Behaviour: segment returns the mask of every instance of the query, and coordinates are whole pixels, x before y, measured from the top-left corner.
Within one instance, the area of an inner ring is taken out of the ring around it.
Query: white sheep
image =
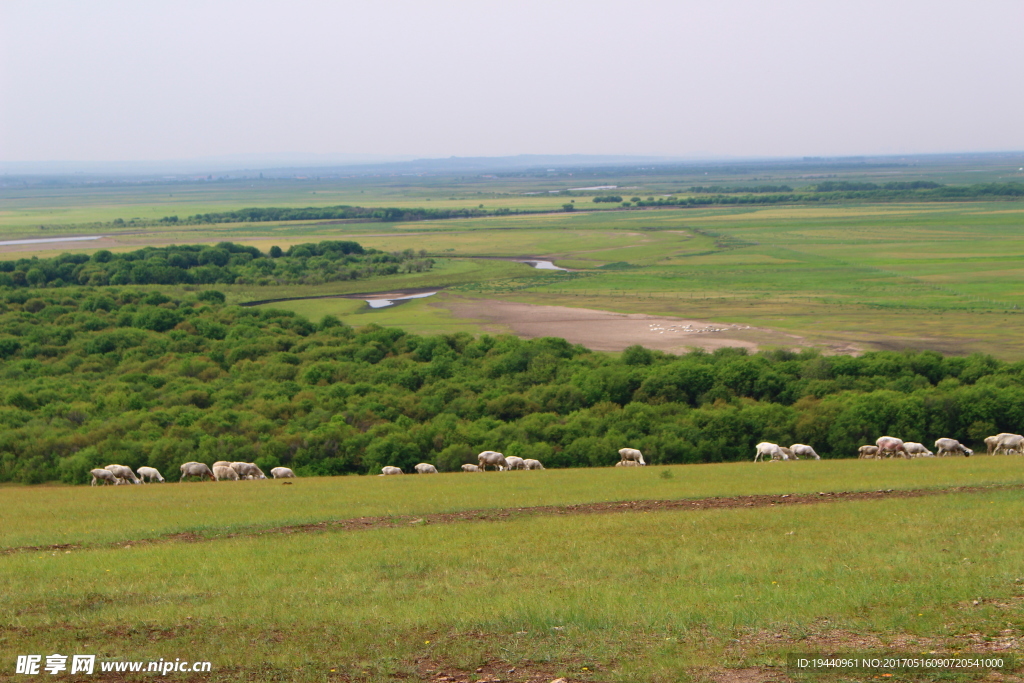
[[[765,456],[772,460],[778,460],[785,459],[784,454],[778,445],[770,442],[761,442],[756,445],[756,451],[754,461],[764,460]]]
[[[382,469],[382,476],[395,475],[400,475],[404,473],[400,468],[393,466],[383,466]]]
[[[523,470],[527,469],[525,462],[523,459],[517,456],[506,456],[506,469],[511,470]]]
[[[796,456],[811,457],[816,460],[820,460],[820,457],[811,446],[804,444],[791,444],[790,449]]]
[[[968,457],[974,454],[972,450],[962,445],[957,439],[947,438],[939,438],[935,443],[936,451],[936,455],[940,457],[958,453]]]
[[[882,436],[875,441],[878,448],[878,453],[876,457],[880,458],[884,455],[890,458],[901,452],[906,459],[910,457],[907,451],[903,440],[895,437],[887,436]]]
[[[281,478],[295,478],[295,474],[290,468],[284,467],[276,467],[271,469],[271,474],[274,479]]]
[[[147,479],[151,482],[155,480],[163,483],[165,480],[157,469],[152,467],[143,466],[143,467],[138,468],[137,472],[140,479],[145,484]]]
[[[545,469],[539,460],[533,459],[524,459],[524,463],[527,470],[543,470]]]
[[[108,484],[119,485],[121,482],[109,469],[93,469],[89,472],[92,476],[91,486],[96,486],[98,481],[102,481],[104,485]]]
[[[932,457],[935,455],[922,444],[917,442],[905,442],[904,445],[906,452],[909,457]]]
[[[615,467],[636,467],[641,466],[639,462],[633,461],[620,461],[615,464]]]
[[[132,469],[126,466],[116,464],[112,464],[103,468],[112,472],[114,476],[126,482],[130,481],[134,484],[140,484],[141,482],[136,476]]]
[[[874,445],[863,445],[858,448],[858,458],[863,459],[874,459],[878,455],[879,451],[878,447]]]
[[[187,476],[207,477],[211,480],[215,481],[214,475],[208,466],[202,463],[192,461],[181,464],[181,477],[179,483]]]
[[[237,472],[231,467],[218,466],[213,468],[213,475],[216,481],[227,480],[234,481],[238,481],[240,478]]]
[[[229,465],[238,475],[240,479],[266,479],[266,477],[260,468],[253,463],[239,462],[234,462]]]
[[[508,463],[502,453],[488,450],[478,454],[478,464],[481,469],[485,471],[488,466],[492,466],[500,471],[508,467]]]
[[[477,465],[469,464],[463,464],[461,467],[462,471],[467,472],[480,472],[484,471]]]
[[[646,463],[640,450],[632,448],[623,448],[618,451],[621,461],[634,461],[642,466],[646,466]]]
[[[225,461],[221,460],[213,463],[214,464],[210,467],[230,467],[232,463],[229,461]]]
[[[439,473],[434,465],[427,463],[420,463],[414,466],[414,469],[418,474]]]

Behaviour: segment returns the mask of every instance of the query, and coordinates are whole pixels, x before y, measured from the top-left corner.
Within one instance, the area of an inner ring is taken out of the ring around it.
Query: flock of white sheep
[[[524,459],[517,456],[505,456],[500,452],[485,450],[478,454],[478,465],[464,464],[461,468],[463,472],[482,472],[491,467],[498,471],[521,470],[541,470],[545,469],[540,461],[535,459]],[[642,453],[638,450],[631,448],[624,448],[619,450],[620,460],[615,466],[646,466]],[[434,465],[427,463],[419,463],[412,469],[419,474],[437,473],[438,471]],[[401,468],[394,466],[384,466],[379,476],[399,475],[404,473]]]
[[[935,453],[919,442],[906,442],[896,437],[882,436],[877,439],[875,445],[864,445],[858,448],[858,457],[862,459],[873,459],[890,458],[899,455],[905,458],[930,457],[955,455],[972,456],[974,451],[953,438],[940,438],[935,441]],[[801,456],[820,459],[817,453],[809,446],[802,444],[794,444],[788,448],[767,442],[757,443],[754,461],[765,460],[776,461],[799,460]],[[1024,436],[1010,433],[1001,433],[984,439],[988,454],[1024,454]]]
[[[974,452],[953,438],[941,438],[935,441],[935,454],[921,443],[904,441],[896,437],[882,436],[877,439],[875,445],[864,445],[857,450],[860,459],[878,459],[900,455],[906,458],[944,456],[960,454],[969,457]],[[188,462],[181,465],[181,482],[187,477],[208,478],[213,481],[266,479],[265,475],[255,463],[217,461],[212,468],[201,462]],[[91,469],[92,484],[136,484],[165,480],[154,467],[139,467],[136,475],[131,468],[113,463],[102,469]],[[484,472],[490,467],[498,471],[519,470],[545,470],[540,460],[508,456],[496,451],[485,450],[478,454],[478,465],[464,464],[461,469],[465,472]],[[807,444],[793,444],[787,448],[770,442],[757,443],[754,461],[777,461],[798,460],[802,457],[820,460],[820,456]],[[988,454],[1024,454],[1024,435],[1001,433],[984,439]],[[623,448],[618,451],[620,458],[615,467],[646,466],[642,452],[633,448]],[[285,467],[274,467],[270,474],[274,479],[295,478],[294,471]],[[419,463],[412,469],[419,474],[438,473],[436,467],[429,463]],[[394,466],[384,466],[380,476],[405,474],[401,468]]]
[[[884,436],[879,438],[874,446],[870,445],[861,446],[858,450],[859,457],[864,459],[900,456],[905,458],[945,456],[958,454],[967,457],[973,455],[974,451],[953,438],[941,438],[935,441],[935,454],[920,443],[906,442],[894,437]],[[1024,454],[1024,436],[1010,433],[1001,433],[985,438],[986,450],[988,455],[1009,454]]]
[[[228,481],[267,479],[265,475],[255,463],[219,461],[214,463],[212,469],[204,463],[190,461],[180,466],[181,475],[179,482],[188,477],[208,478],[215,481]],[[101,469],[89,470],[92,477],[91,485],[95,486],[99,483],[103,485],[138,484],[155,481],[164,482],[164,478],[157,469],[150,467],[139,467],[136,473],[126,466],[114,464]],[[271,470],[271,476],[276,479],[281,478],[295,478],[294,471],[285,467],[276,467]]]

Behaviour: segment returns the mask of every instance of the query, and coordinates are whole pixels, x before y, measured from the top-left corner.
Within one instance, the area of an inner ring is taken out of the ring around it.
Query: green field
[[[789,463],[785,466],[745,463],[650,467],[622,471],[575,469],[470,476],[465,473],[440,474],[436,477],[343,477],[302,479],[290,487],[271,480],[214,486],[191,484],[106,488],[82,487],[0,488],[9,504],[0,514],[0,547],[41,546],[56,544],[94,544],[139,540],[180,533],[215,534],[354,517],[447,513],[459,510],[577,504],[621,500],[697,498],[723,496],[804,493],[839,490],[864,491],[1024,483],[1020,459],[1014,455],[968,459],[952,458],[882,462],[851,460]],[[116,518],[121,510],[132,509],[132,517],[107,527],[103,520]],[[52,525],[53,517],[66,521],[59,528]],[[38,505],[51,514],[38,516]],[[167,473],[169,482],[178,480],[174,473]]]
[[[580,272],[532,278],[530,273],[498,273],[488,267],[475,283],[461,282],[458,295],[674,316],[755,325],[797,334],[825,347],[847,341],[865,349],[930,348],[949,353],[987,352],[1005,358],[1020,358],[1024,336],[1021,281],[1024,277],[1024,209],[1013,203],[980,203],[967,205],[796,207],[737,210],[652,210],[541,217],[494,218],[420,224],[396,234],[343,234],[378,249],[424,248],[440,257],[482,257],[542,256]],[[285,306],[314,317],[338,310],[309,303]],[[441,270],[419,281],[444,284]],[[607,270],[600,265],[625,262],[632,267]]]
[[[835,461],[446,475],[302,479],[287,487],[278,482],[168,484],[99,489],[54,487],[4,488],[3,546],[80,542],[85,547],[15,552],[1,556],[5,624],[0,649],[6,657],[29,652],[97,652],[103,658],[146,660],[179,657],[213,662],[214,674],[201,680],[435,680],[442,672],[456,680],[548,681],[562,675],[573,681],[713,681],[722,669],[757,668],[764,677],[783,666],[787,651],[993,652],[1023,631],[1020,613],[1024,504],[1017,489],[772,508],[549,516],[352,531],[230,536],[243,530],[356,517],[615,500],[978,484],[1021,484],[1018,456],[927,461]],[[191,530],[211,538],[198,544],[171,536]],[[169,542],[147,544],[156,535]]]

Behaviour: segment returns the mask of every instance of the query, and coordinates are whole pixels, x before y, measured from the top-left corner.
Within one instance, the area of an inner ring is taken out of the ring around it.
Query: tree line
[[[724,205],[824,203],[847,201],[977,201],[1024,198],[1024,183],[995,183],[964,186],[941,186],[926,181],[888,184],[829,182],[810,187],[805,191],[786,193],[723,194],[708,195],[700,194],[684,197],[671,196],[645,200],[633,197],[633,204],[639,207],[682,207]]]
[[[696,194],[707,194],[711,193],[728,194],[788,193],[793,192],[793,188],[788,185],[776,185],[764,184],[766,185],[744,186],[723,186],[719,187],[711,186],[694,186],[689,188],[690,192]]]
[[[315,284],[390,275],[402,272],[422,272],[432,268],[433,262],[422,251],[418,254],[409,249],[402,252],[390,253],[365,248],[353,241],[325,241],[292,246],[285,251],[275,245],[266,254],[255,247],[224,242],[214,245],[176,245],[165,247],[150,247],[120,254],[101,249],[91,255],[66,253],[52,258],[26,258],[0,262],[0,287],[24,288],[158,284],[243,284],[266,285],[289,284]]]
[[[824,457],[855,457],[857,447],[885,433],[924,443],[946,435],[976,446],[989,434],[1020,431],[1024,420],[1024,363],[1006,363],[987,356],[945,357],[933,352],[875,352],[856,357],[775,351],[751,354],[733,348],[675,356],[633,346],[617,357],[552,338],[524,340],[508,336],[458,334],[422,336],[372,325],[355,330],[329,315],[317,324],[287,311],[224,305],[223,295],[211,290],[176,300],[159,292],[112,286],[38,290],[8,289],[0,297],[0,481],[85,483],[90,468],[116,462],[135,467],[148,464],[173,477],[183,461],[245,460],[265,469],[288,465],[301,475],[367,474],[386,466],[433,462],[440,470],[456,470],[484,448],[541,460],[547,467],[608,466],[621,446],[639,447],[653,464],[750,460],[758,441],[811,443]]]

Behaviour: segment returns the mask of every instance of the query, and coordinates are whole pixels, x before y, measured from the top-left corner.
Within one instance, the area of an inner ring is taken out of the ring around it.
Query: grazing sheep
[[[922,444],[917,442],[905,442],[904,446],[908,457],[934,457],[934,454]]]
[[[988,455],[998,454],[998,447],[999,441],[1005,437],[1011,437],[1016,435],[1009,433],[999,433],[999,434],[985,438],[984,442],[986,445]]]
[[[484,471],[477,465],[469,464],[463,464],[461,467],[462,471],[467,472],[480,472]]]
[[[227,480],[238,481],[240,478],[237,472],[231,467],[218,466],[213,468],[213,475],[216,481]]]
[[[229,465],[239,476],[240,479],[266,479],[266,477],[260,468],[253,463],[239,462],[234,462]]]
[[[791,444],[790,449],[796,456],[811,457],[817,460],[821,459],[811,446],[804,444]]]
[[[523,470],[527,469],[525,463],[525,462],[522,458],[515,456],[507,456],[506,459],[507,464],[506,469],[511,470]]]
[[[92,476],[91,486],[96,486],[98,481],[102,481],[104,485],[108,484],[119,485],[121,482],[112,472],[106,469],[93,469],[89,472]]]
[[[382,468],[382,476],[393,475],[400,475],[404,473],[400,468],[392,466],[386,466]]]
[[[414,466],[414,469],[418,474],[439,473],[434,465],[427,463],[420,463]]]
[[[535,459],[524,459],[524,463],[527,470],[543,470],[545,469],[540,461]]]
[[[615,467],[636,467],[641,466],[639,462],[633,461],[620,461],[615,464]]]
[[[137,472],[142,482],[146,483],[147,478],[151,482],[155,480],[163,483],[165,480],[157,469],[150,467],[143,466],[143,467],[138,468]]]
[[[295,478],[295,474],[290,468],[284,467],[276,467],[271,469],[271,474],[274,479],[281,478]]]
[[[864,445],[858,448],[858,457],[862,459],[873,459],[880,456],[878,447],[874,445]]]
[[[494,467],[499,471],[507,468],[508,464],[506,459],[501,453],[493,451],[482,451],[478,456],[478,466],[485,472],[488,466]]]
[[[132,469],[126,466],[115,464],[111,464],[104,468],[111,472],[118,478],[125,482],[130,481],[134,484],[140,484],[141,482],[136,476]]]
[[[776,444],[768,442],[761,442],[756,445],[755,462],[762,460],[767,456],[771,460],[779,460],[784,459],[784,454],[779,446]]]
[[[935,441],[936,455],[939,457],[960,453],[966,457],[973,455],[973,451],[959,443],[957,440],[950,438],[941,438]]]
[[[179,483],[187,476],[197,476],[201,478],[206,477],[213,481],[217,481],[209,467],[203,463],[191,461],[181,465],[181,477]]]
[[[641,466],[646,466],[646,463],[641,452],[635,448],[625,448],[619,449],[620,461],[635,461]]]
[[[997,436],[998,440],[994,452],[997,455],[1001,453],[1006,454],[1014,453],[1019,454],[1024,453],[1024,437],[1018,434],[1004,433]]]
[[[230,467],[232,463],[229,461],[217,461],[213,463],[212,467]]]
[[[890,459],[893,455],[902,452],[905,457],[909,457],[906,450],[904,443],[901,439],[889,436],[881,436],[876,441],[876,446],[879,448],[877,458],[887,454]]]

